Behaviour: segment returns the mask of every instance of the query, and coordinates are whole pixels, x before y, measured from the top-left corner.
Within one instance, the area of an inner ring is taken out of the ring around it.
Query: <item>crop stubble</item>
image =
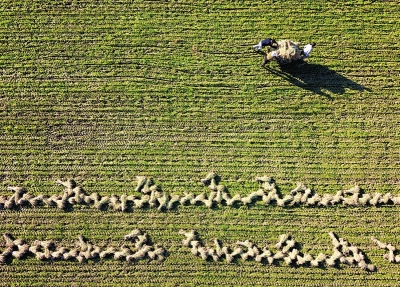
[[[98,3],[74,1],[3,1],[0,7],[1,96],[0,167],[4,196],[8,185],[24,185],[33,193],[55,194],[60,190],[53,182],[60,178],[74,178],[82,182],[87,190],[104,194],[120,194],[134,190],[134,175],[152,176],[174,192],[197,191],[199,179],[212,169],[222,175],[231,193],[249,194],[257,185],[253,179],[264,174],[275,177],[282,189],[293,189],[295,181],[303,181],[318,191],[332,192],[358,184],[367,191],[400,193],[398,177],[400,155],[398,90],[400,81],[398,64],[399,12],[398,1],[327,1],[267,3],[214,1],[209,3],[143,1]],[[383,253],[370,242],[370,235],[399,246],[398,207],[366,208],[247,208],[210,210],[202,206],[187,206],[169,214],[151,210],[137,210],[133,213],[105,213],[84,209],[68,213],[45,209],[32,209],[19,212],[2,212],[2,229],[29,240],[54,239],[69,245],[82,233],[96,243],[117,240],[133,228],[140,228],[171,252],[164,263],[132,264],[104,261],[81,265],[75,262],[42,263],[30,258],[1,266],[2,284],[69,286],[74,283],[90,285],[133,284],[240,285],[263,284],[280,286],[361,285],[391,286],[399,277],[398,266],[381,259]],[[283,266],[264,266],[254,262],[239,262],[235,264],[204,262],[182,247],[178,230],[195,228],[209,244],[216,237],[228,244],[247,239],[262,245],[272,245],[281,233],[290,232],[310,253],[331,250],[327,232],[334,231],[363,250],[379,270],[372,275],[353,268],[334,269],[294,268]],[[293,78],[268,72],[258,67],[262,60],[250,50],[251,45],[270,35],[304,42],[315,40],[317,45],[310,58],[311,63],[306,75],[296,71]]]

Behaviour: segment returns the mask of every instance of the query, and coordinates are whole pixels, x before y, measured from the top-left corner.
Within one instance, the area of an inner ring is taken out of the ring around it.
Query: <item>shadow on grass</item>
[[[274,68],[267,66],[264,67],[267,71],[277,76],[278,76],[292,84],[304,89],[325,97],[332,101],[332,94],[337,95],[345,93],[346,89],[349,89],[362,92],[365,91],[371,91],[371,89],[365,87],[353,81],[323,65],[308,63],[303,61],[299,61],[287,65],[283,65],[278,68]]]

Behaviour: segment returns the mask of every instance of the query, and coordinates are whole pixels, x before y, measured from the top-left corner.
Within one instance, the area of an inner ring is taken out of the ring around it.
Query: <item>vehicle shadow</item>
[[[269,72],[278,76],[294,85],[317,94],[324,96],[332,101],[332,95],[339,95],[345,93],[346,89],[349,89],[359,91],[371,91],[371,89],[365,87],[353,81],[323,65],[309,63],[302,61],[300,61],[286,65],[282,65],[278,69],[267,66],[263,67]]]

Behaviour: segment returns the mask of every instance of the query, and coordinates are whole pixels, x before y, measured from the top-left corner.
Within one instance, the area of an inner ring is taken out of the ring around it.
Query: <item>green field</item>
[[[364,192],[400,195],[400,20],[400,6],[397,0],[305,1],[155,1],[2,0],[0,5],[0,197],[9,198],[14,193],[6,187],[21,186],[34,196],[63,194],[63,188],[55,181],[73,179],[89,194],[96,193],[105,196],[138,195],[136,176],[152,177],[162,191],[181,196],[186,192],[197,195],[211,190],[200,182],[211,171],[216,172],[231,195],[246,196],[262,187],[255,178],[266,175],[274,178],[282,196],[287,195],[301,181],[318,194],[332,194],[358,185]],[[125,243],[124,236],[136,228],[147,233],[152,243],[167,250],[165,261],[147,259],[130,262],[111,258],[80,263],[76,260],[37,260],[31,253],[20,259],[12,258],[0,266],[0,286],[400,286],[400,264],[383,259],[385,252],[372,242],[371,236],[396,247],[395,255],[400,255],[400,206],[388,203],[375,206],[266,206],[257,202],[238,206],[190,204],[162,211],[150,207],[138,208],[124,212],[111,209],[97,210],[85,205],[76,205],[66,210],[44,206],[0,210],[0,234],[9,233],[28,242],[52,240],[62,246],[73,249],[81,234],[96,246],[118,248]],[[300,251],[315,256],[321,252],[331,256],[333,245],[328,233],[333,232],[361,250],[368,263],[376,266],[375,273],[341,263],[335,267],[289,266],[281,259],[270,265],[240,258],[228,264],[224,258],[217,262],[194,256],[182,243],[181,230],[196,230],[205,246],[213,247],[215,237],[232,250],[237,241],[249,240],[261,248],[266,246],[275,253],[280,234],[291,234],[300,245]],[[274,62],[261,69],[262,57],[250,48],[265,37],[289,39],[305,44],[315,40],[317,44],[306,64],[282,69]],[[7,248],[3,239],[0,243],[0,253]]]

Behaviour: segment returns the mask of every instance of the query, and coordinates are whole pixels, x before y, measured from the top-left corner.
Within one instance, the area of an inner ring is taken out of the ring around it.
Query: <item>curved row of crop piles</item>
[[[369,192],[400,194],[398,174],[400,161],[399,100],[400,72],[399,68],[400,8],[396,0],[382,1],[359,0],[341,1],[320,0],[314,1],[154,1],[2,0],[0,6],[0,196],[9,197],[6,186],[24,186],[33,196],[58,194],[60,190],[54,183],[58,179],[73,178],[87,190],[105,196],[129,194],[135,185],[135,175],[154,177],[163,188],[178,194],[197,192],[203,176],[212,170],[221,174],[230,190],[246,196],[259,187],[254,177],[265,174],[274,177],[282,190],[293,190],[295,181],[302,182],[334,196],[336,191],[359,185]],[[102,246],[118,241],[133,228],[144,230],[170,253],[165,261],[139,262],[130,266],[123,262],[102,260],[80,264],[68,261],[41,262],[31,258],[0,266],[0,285],[39,286],[138,286],[262,285],[297,286],[394,286],[399,280],[398,265],[382,257],[390,251],[380,249],[369,239],[373,235],[384,243],[399,247],[398,206],[370,207],[284,208],[254,206],[211,208],[204,206],[183,206],[165,213],[152,209],[140,209],[132,213],[101,211],[83,206],[69,212],[41,207],[16,211],[0,211],[0,234],[9,233],[29,241],[51,239],[70,247],[80,233]],[[180,229],[199,231],[207,247],[209,238],[218,238],[224,242],[250,240],[259,247],[273,244],[280,234],[290,234],[301,243],[304,254],[329,254],[332,247],[326,232],[333,231],[364,251],[377,270],[371,275],[358,268],[289,268],[283,265],[263,265],[248,261],[231,264],[205,261],[191,255],[181,243]],[[261,69],[262,57],[252,51],[252,46],[265,37],[291,40],[305,44],[315,40],[317,44],[305,65],[281,70],[274,62]]]

